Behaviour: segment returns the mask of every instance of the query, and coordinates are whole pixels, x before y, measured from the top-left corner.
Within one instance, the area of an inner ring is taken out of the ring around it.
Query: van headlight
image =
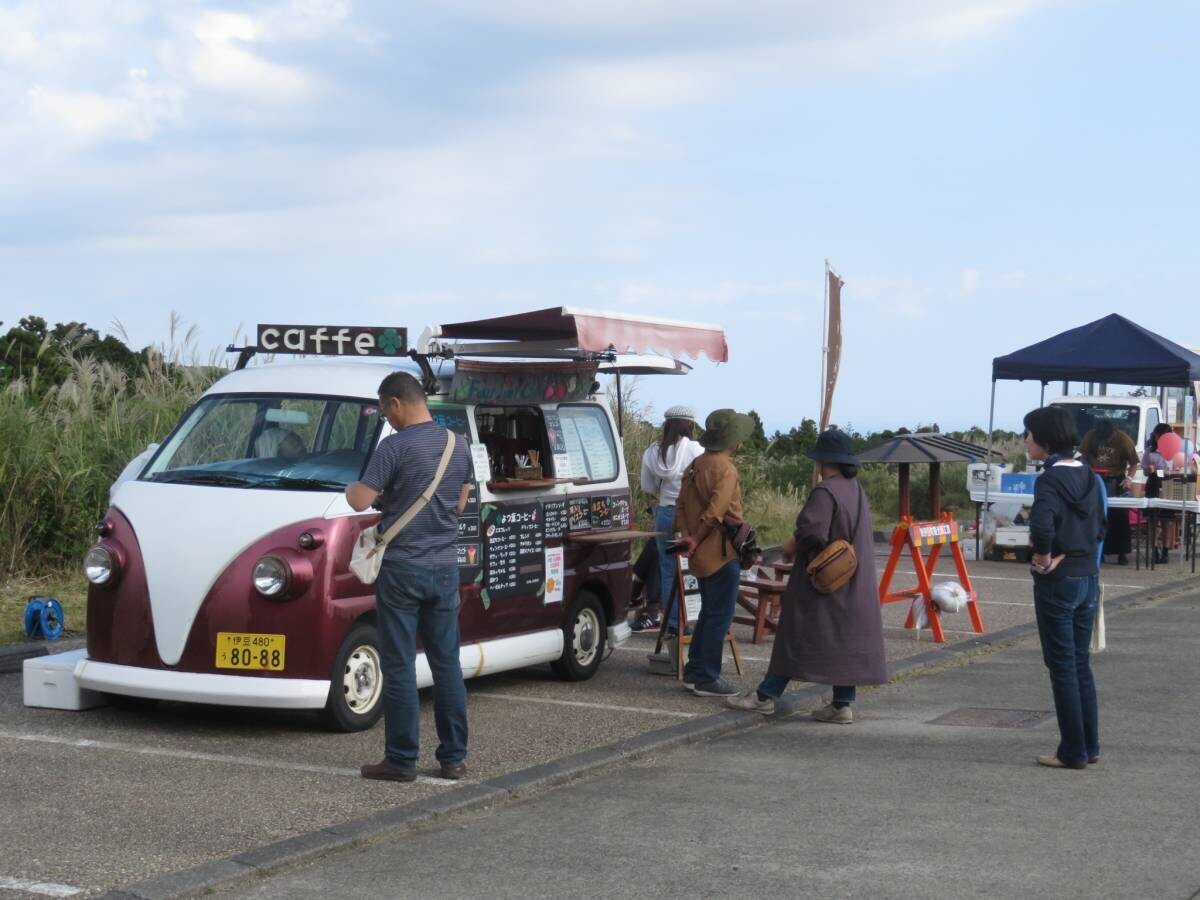
[[[90,549],[84,557],[84,575],[91,584],[102,585],[109,583],[113,576],[116,567],[114,558],[111,552],[103,546],[97,546]]]
[[[290,574],[287,565],[281,560],[272,556],[266,556],[257,563],[253,571],[253,580],[255,589],[265,597],[279,597],[287,588]]]

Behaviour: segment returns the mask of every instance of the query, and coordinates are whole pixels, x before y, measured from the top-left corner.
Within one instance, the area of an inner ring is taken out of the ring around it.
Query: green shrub
[[[1,576],[75,566],[93,539],[95,525],[107,507],[109,486],[129,461],[152,442],[162,440],[181,415],[223,371],[213,364],[199,365],[194,359],[184,362],[185,347],[151,351],[132,378],[115,364],[61,349],[54,366],[68,365],[69,373],[59,385],[40,386],[38,365],[0,390],[0,565]]]

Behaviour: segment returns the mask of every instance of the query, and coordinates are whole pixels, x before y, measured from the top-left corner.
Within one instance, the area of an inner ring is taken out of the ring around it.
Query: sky
[[[635,391],[652,416],[674,403],[758,410],[770,432],[818,415],[824,260],[844,278],[844,352],[832,420],[861,431],[937,422],[944,430],[987,423],[991,358],[1116,311],[1183,344],[1200,347],[1200,307],[1196,295],[1200,57],[1194,51],[1200,4],[1062,0],[860,0],[852,4],[792,0],[655,0],[374,3],[328,0],[205,3],[189,0],[0,0],[0,322],[31,314],[123,331],[135,347],[166,342],[172,313],[192,328],[204,354],[265,322],[423,326],[561,305],[717,323],[727,330],[731,359],[718,367],[702,357],[687,378],[642,378]],[[1037,385],[1000,383],[996,425],[1013,429],[1038,399]]]

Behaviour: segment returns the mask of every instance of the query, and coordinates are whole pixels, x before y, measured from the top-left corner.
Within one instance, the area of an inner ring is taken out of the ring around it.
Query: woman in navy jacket
[[[1044,461],[1043,473],[1035,482],[1034,502],[1030,518],[1034,602],[1044,661],[1049,670],[1061,740],[1055,754],[1037,757],[1038,764],[1054,768],[1081,769],[1099,761],[1098,710],[1095,686],[1090,666],[1089,650],[1097,609],[1099,571],[1097,561],[1106,526],[1103,497],[1091,470],[1073,457],[1078,438],[1072,413],[1053,406],[1032,411],[1024,418],[1027,452],[1030,459]]]

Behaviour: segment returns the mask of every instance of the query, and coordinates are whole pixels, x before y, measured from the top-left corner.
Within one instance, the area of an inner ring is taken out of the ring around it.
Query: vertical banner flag
[[[826,430],[829,426],[832,402],[839,369],[842,340],[840,305],[840,292],[844,283],[834,271],[826,267],[828,301],[827,314],[826,357],[825,378],[823,400],[820,418],[820,431]]]

